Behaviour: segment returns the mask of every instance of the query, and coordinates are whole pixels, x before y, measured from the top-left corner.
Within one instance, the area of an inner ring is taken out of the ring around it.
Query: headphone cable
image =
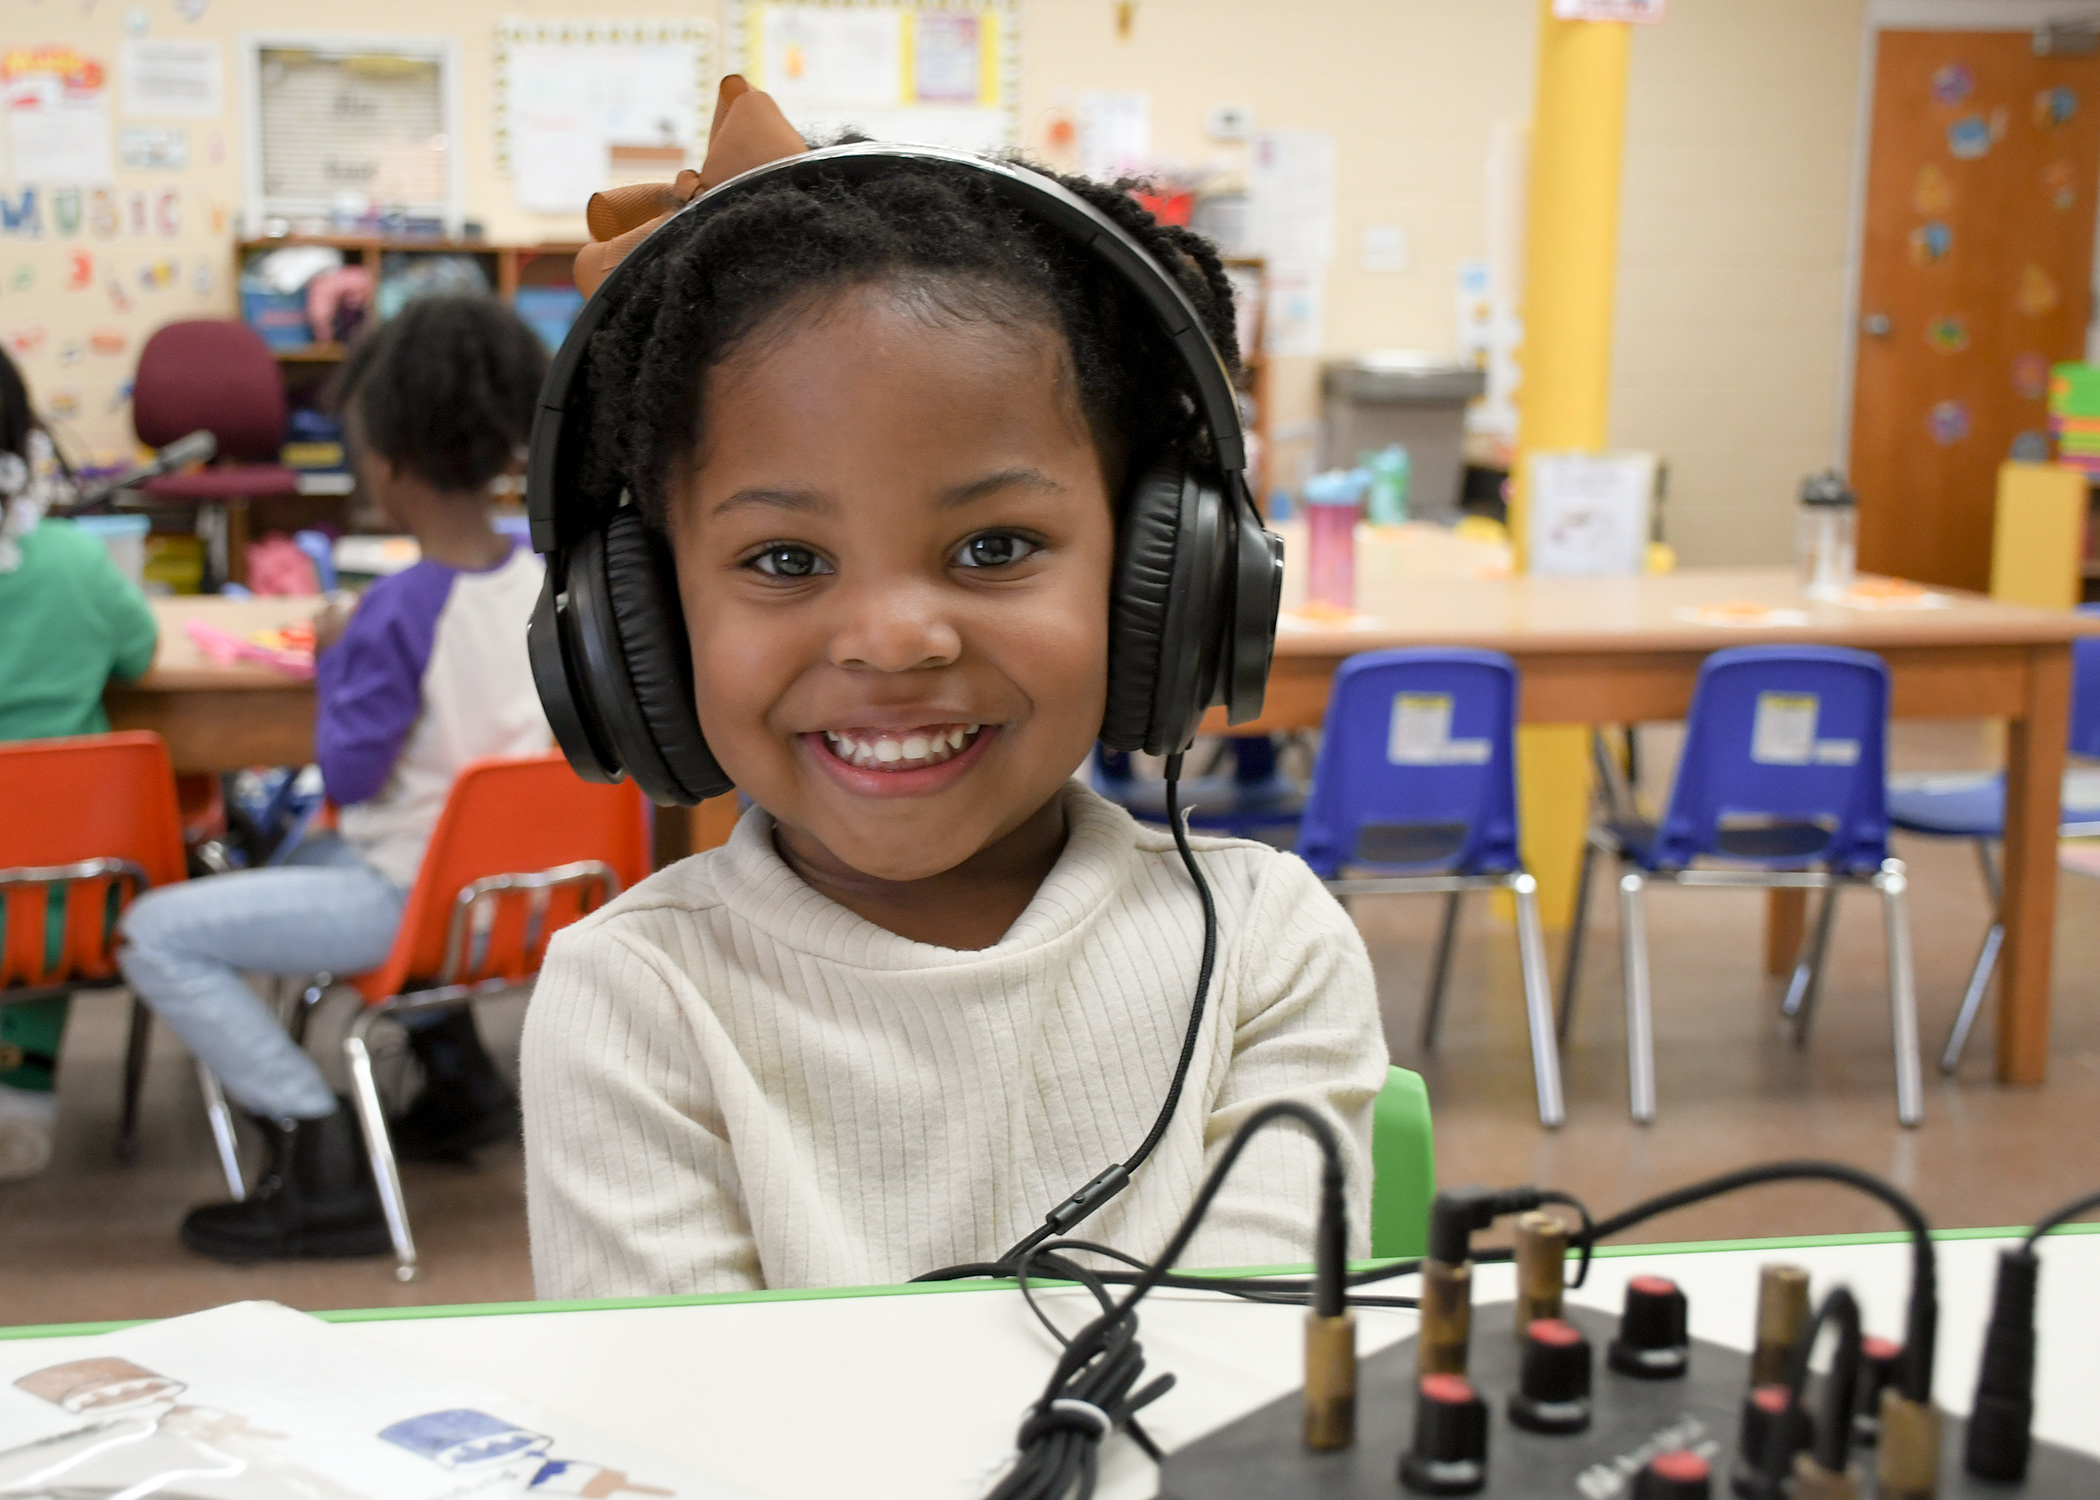
[[[1177,751],[1166,758],[1164,769],[1167,817],[1178,852],[1197,891],[1203,914],[1204,937],[1196,989],[1177,1064],[1161,1107],[1147,1136],[1128,1159],[1108,1167],[1051,1211],[1042,1223],[993,1262],[951,1266],[915,1277],[913,1281],[940,1281],[982,1276],[1011,1276],[1042,1243],[1064,1236],[1124,1190],[1161,1141],[1178,1106],[1195,1054],[1217,956],[1219,926],[1214,899],[1191,847],[1177,791],[1185,752]]]

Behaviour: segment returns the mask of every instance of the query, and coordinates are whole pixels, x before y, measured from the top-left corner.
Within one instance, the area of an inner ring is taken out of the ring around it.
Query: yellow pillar
[[[1524,564],[1528,495],[1525,456],[1538,451],[1601,450],[1607,441],[1611,345],[1629,29],[1625,24],[1556,20],[1549,0],[1541,0],[1535,100],[1531,124],[1517,402],[1519,421],[1511,528],[1521,568]],[[1520,732],[1520,796],[1525,860],[1538,881],[1541,914],[1548,927],[1564,928],[1570,921],[1590,793],[1589,727],[1556,725],[1529,727]]]

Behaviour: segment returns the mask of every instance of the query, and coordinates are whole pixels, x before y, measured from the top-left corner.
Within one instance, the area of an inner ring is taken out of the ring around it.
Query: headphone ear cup
[[[597,698],[627,769],[650,799],[664,805],[691,805],[732,787],[704,741],[694,702],[689,647],[677,601],[674,572],[665,545],[630,507],[615,512],[602,528],[602,591],[593,602],[599,619],[610,622],[618,669],[608,675],[592,672]]]
[[[1150,742],[1172,584],[1184,474],[1176,464],[1159,462],[1142,472],[1125,501],[1112,579],[1106,702],[1100,740],[1112,750],[1146,751]]]
[[[1159,754],[1185,750],[1212,700],[1224,636],[1221,610],[1230,590],[1231,537],[1223,531],[1223,498],[1172,462],[1159,462],[1144,472],[1126,504],[1112,597],[1108,702],[1101,739],[1111,748]]]

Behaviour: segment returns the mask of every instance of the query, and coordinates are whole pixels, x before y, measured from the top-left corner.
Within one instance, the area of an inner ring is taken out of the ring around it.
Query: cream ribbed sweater
[[[1148,1131],[1172,1076],[1201,958],[1201,907],[1171,841],[1075,782],[1066,789],[1068,844],[1028,907],[997,945],[973,952],[916,943],[866,921],[807,886],[774,852],[769,816],[752,808],[725,847],[662,871],[554,939],[527,1018],[523,1057],[529,1220],[538,1295],[571,1298],[902,1281],[938,1266],[993,1258],[1105,1166],[1128,1157]],[[1300,860],[1256,843],[1199,838],[1195,844],[1219,909],[1220,949],[1213,991],[1185,1092],[1165,1138],[1129,1188],[1078,1232],[1146,1257],[1160,1252],[1234,1128],[1263,1102],[1297,1097],[1330,1116],[1347,1149],[1353,1254],[1366,1250],[1372,1104],[1388,1067],[1369,962],[1353,924]],[[1249,1145],[1183,1262],[1195,1267],[1309,1260],[1318,1155],[1301,1129],[1280,1123]]]

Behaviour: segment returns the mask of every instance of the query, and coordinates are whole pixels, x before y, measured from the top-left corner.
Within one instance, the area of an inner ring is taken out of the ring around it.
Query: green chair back
[[[1414,1072],[1393,1066],[1375,1104],[1372,1147],[1374,1176],[1371,1213],[1371,1247],[1374,1258],[1416,1258],[1426,1252],[1429,1211],[1436,1187],[1430,1104],[1424,1080]]]

